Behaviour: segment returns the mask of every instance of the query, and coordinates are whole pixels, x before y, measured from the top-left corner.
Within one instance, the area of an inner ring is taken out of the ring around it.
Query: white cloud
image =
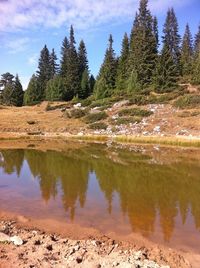
[[[95,27],[104,23],[113,22],[121,22],[133,17],[134,14],[138,7],[139,0],[50,0],[22,0],[18,1],[14,0],[5,0],[0,2],[0,12],[1,16],[0,25],[0,31],[11,31],[21,29],[28,29],[31,27],[40,27],[55,28],[64,25],[72,24],[79,29],[87,29],[90,27]],[[161,12],[168,7],[172,6],[176,7],[188,3],[190,0],[150,0],[150,6],[155,13]]]
[[[10,54],[14,54],[24,51],[28,46],[30,39],[26,37],[22,38],[12,39],[8,41],[7,41],[5,45],[8,50],[8,51]]]
[[[34,54],[28,58],[28,64],[33,66],[37,66],[36,65],[38,61],[38,53],[36,53]]]

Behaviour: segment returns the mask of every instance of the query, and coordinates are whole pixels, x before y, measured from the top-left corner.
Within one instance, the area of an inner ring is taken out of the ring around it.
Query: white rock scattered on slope
[[[0,233],[0,242],[10,242],[10,237],[7,235],[1,232]]]
[[[18,236],[14,236],[10,238],[10,241],[14,243],[14,245],[19,246],[23,244],[23,240]]]

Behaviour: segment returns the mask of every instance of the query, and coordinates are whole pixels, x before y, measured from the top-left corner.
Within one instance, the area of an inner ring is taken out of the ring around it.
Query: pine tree
[[[68,37],[65,37],[62,44],[61,51],[61,56],[60,69],[60,73],[62,77],[67,77],[68,69],[68,64],[69,48],[69,42],[67,38]]]
[[[41,101],[41,97],[40,99],[41,94],[40,85],[39,87],[38,79],[36,75],[33,75],[29,82],[28,87],[24,94],[24,104],[27,105],[33,105]]]
[[[160,93],[168,92],[177,87],[178,76],[178,72],[177,67],[173,59],[170,48],[165,44],[164,44],[161,54],[158,58],[154,76],[154,86],[156,91]]]
[[[199,25],[197,34],[195,35],[194,48],[194,56],[197,52],[197,55],[200,49],[200,25]]]
[[[41,51],[39,61],[37,74],[38,78],[38,83],[39,87],[38,98],[40,101],[44,100],[45,96],[45,91],[47,83],[51,78],[51,71],[50,60],[50,56],[49,51],[46,45],[45,45],[43,49]]]
[[[155,68],[156,61],[157,55],[157,35],[155,27],[156,27],[155,22],[148,7],[148,0],[140,0],[139,13],[136,13],[136,15],[131,33],[130,47],[129,68],[129,75],[136,73],[137,78],[142,87],[149,86],[152,81],[153,72]]]
[[[89,79],[89,95],[91,95],[93,93],[96,81],[93,75],[91,75]]]
[[[88,64],[87,53],[85,44],[83,40],[81,40],[78,50],[78,55],[79,73],[80,81],[81,85],[79,89],[78,96],[80,98],[85,98],[89,96],[89,69]],[[85,91],[87,90],[88,92]]]
[[[115,53],[113,47],[113,40],[112,35],[110,35],[109,40],[109,45],[106,51],[103,63],[100,69],[95,85],[95,90],[94,88],[96,98],[103,98],[111,96],[115,88],[116,84],[117,65],[117,61],[115,55]]]
[[[154,16],[153,23],[153,29],[154,35],[156,42],[156,46],[158,50],[159,42],[159,36],[158,25],[158,21],[156,16]]]
[[[192,38],[192,37],[189,26],[187,23],[186,27],[182,42],[181,53],[181,61],[182,75],[186,76],[190,74],[191,74],[192,68],[193,51]]]
[[[125,33],[122,43],[121,55],[120,55],[118,67],[117,72],[116,87],[118,92],[124,92],[127,88],[128,70],[129,51],[129,41],[127,33]]]
[[[8,84],[14,83],[13,82],[14,76],[10,73],[8,72],[1,75],[0,83],[0,87],[4,87]]]
[[[64,95],[66,94],[65,89],[65,80],[62,76],[58,75],[52,79],[48,81],[46,89],[46,99],[49,101],[60,101],[64,100],[66,96]]]
[[[11,97],[13,92],[14,80],[13,81],[14,77],[11,73],[8,72],[1,75],[0,85],[1,89],[0,94],[0,99],[2,103],[7,105],[11,105]]]
[[[73,92],[73,96],[77,96],[80,89],[80,81],[79,70],[79,66],[78,57],[75,45],[76,44],[74,36],[74,30],[72,26],[71,25],[70,32],[70,38],[69,47],[68,60],[67,73],[67,77],[68,91],[72,91]]]
[[[170,52],[175,63],[180,71],[180,54],[181,56],[180,50],[180,46],[181,38],[179,34],[179,31],[178,22],[173,8],[172,8],[168,10],[166,20],[164,26],[162,40],[163,38],[163,44],[170,49]]]
[[[49,62],[50,64],[51,76],[50,74],[51,79],[55,77],[55,76],[58,72],[58,70],[57,57],[54,49],[52,49],[52,53],[51,51]]]
[[[18,75],[16,75],[13,87],[13,91],[11,96],[11,100],[10,101],[12,105],[20,107],[23,105],[23,99],[24,93],[22,85],[19,79]]]
[[[82,74],[81,85],[81,90],[79,90],[79,98],[84,99],[88,97],[90,93],[89,75],[89,73],[87,69],[86,68]]]
[[[200,85],[200,24],[198,30],[198,31],[196,35],[195,34],[194,49],[193,61],[192,70],[192,82],[193,84]]]
[[[197,51],[196,54],[193,66],[192,79],[192,83],[196,85],[200,85],[200,48],[198,53]]]

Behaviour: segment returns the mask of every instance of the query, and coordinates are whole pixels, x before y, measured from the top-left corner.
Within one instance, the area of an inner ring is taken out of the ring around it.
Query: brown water
[[[121,235],[127,235],[133,233],[138,233],[151,240],[172,246],[177,245],[198,250],[200,246],[200,151],[187,151],[180,149],[160,149],[156,147],[146,151],[143,147],[130,149],[111,148],[101,145],[91,145],[78,149],[70,149],[63,152],[51,151],[44,152],[31,149],[20,149],[0,150],[0,209],[22,214],[29,217],[46,219],[45,218],[55,219],[62,222],[75,223],[85,227],[94,227],[104,232],[115,232]]]

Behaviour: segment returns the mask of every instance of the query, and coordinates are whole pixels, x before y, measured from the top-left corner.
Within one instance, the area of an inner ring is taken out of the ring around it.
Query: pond
[[[34,218],[55,219],[61,222],[75,223],[85,227],[92,227],[104,232],[114,232],[121,235],[129,235],[137,233],[153,241],[171,246],[178,245],[188,248],[199,249],[200,243],[200,150],[174,149],[154,147],[149,148],[134,146],[128,148],[114,147],[109,147],[105,145],[86,145],[82,147],[62,151],[27,149],[0,149],[0,209]]]

